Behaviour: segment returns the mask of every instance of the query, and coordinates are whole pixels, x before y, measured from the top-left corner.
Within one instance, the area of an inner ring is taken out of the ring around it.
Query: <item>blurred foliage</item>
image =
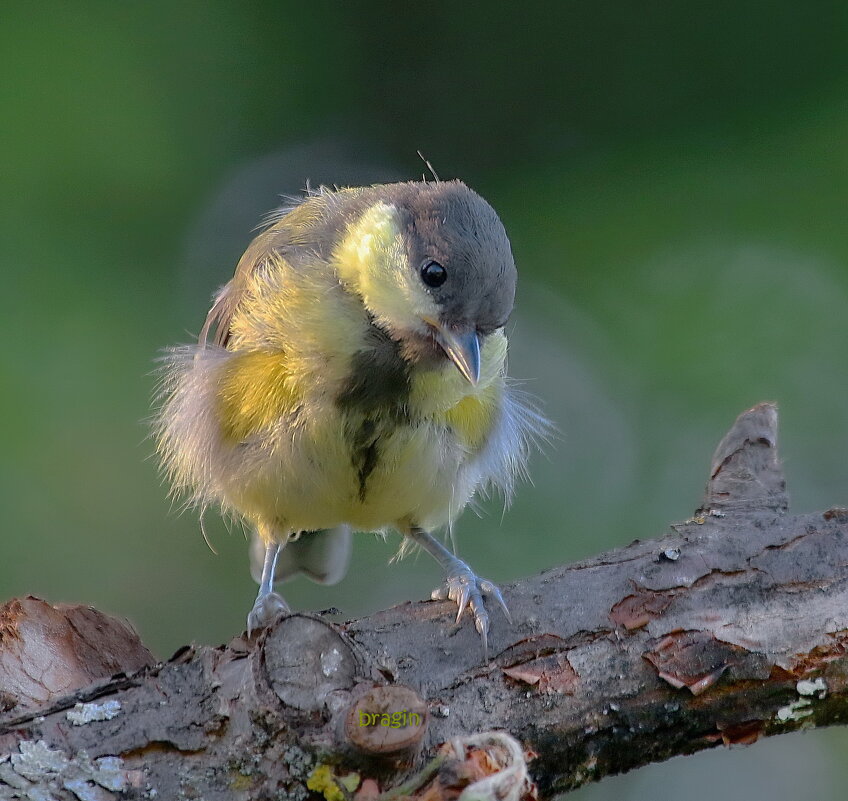
[[[420,148],[444,177],[461,176],[495,205],[511,234],[522,280],[513,333],[512,372],[526,379],[563,431],[503,519],[495,500],[481,519],[468,512],[457,527],[461,551],[482,573],[502,582],[661,530],[696,507],[712,450],[737,413],[759,400],[776,399],[782,407],[783,454],[796,510],[846,503],[848,418],[848,224],[848,7],[844,3],[726,2],[695,4],[649,3],[418,4],[374,3],[4,3],[0,28],[1,173],[0,256],[4,269],[2,411],[0,597],[34,592],[53,600],[82,601],[130,618],[162,657],[185,641],[220,642],[241,629],[253,594],[242,535],[208,521],[217,558],[206,549],[194,515],[171,515],[145,436],[156,350],[196,333],[213,289],[227,278],[262,214],[307,181],[357,183],[421,175]],[[837,733],[756,748],[735,760],[711,756],[585,789],[585,798],[707,797],[713,783],[695,778],[714,764],[744,787],[739,771],[816,769],[809,797],[838,799],[839,776],[809,757],[846,741]],[[286,592],[294,607],[341,607],[350,616],[427,593],[440,576],[427,558],[385,566],[395,545],[361,534],[350,578],[334,589],[295,582]],[[749,784],[746,797],[797,798],[788,782],[767,790]]]

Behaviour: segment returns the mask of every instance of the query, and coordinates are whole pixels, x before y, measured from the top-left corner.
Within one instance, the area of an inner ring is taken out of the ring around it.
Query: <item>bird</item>
[[[248,636],[291,611],[274,582],[300,572],[326,584],[338,582],[347,570],[353,531],[402,534],[401,554],[420,548],[432,555],[445,571],[445,582],[431,597],[456,603],[456,624],[468,609],[487,655],[490,624],[486,598],[498,605],[509,621],[509,610],[497,585],[479,576],[438,538],[473,500],[495,488],[511,499],[517,478],[526,476],[529,453],[552,429],[535,401],[506,376],[507,323],[513,311],[517,274],[509,238],[493,206],[460,180],[438,180],[310,189],[271,216],[239,260],[233,278],[216,293],[196,343],[167,348],[162,356],[153,433],[162,469],[174,493],[203,512],[211,506],[236,517],[255,531],[259,590],[247,620]]]

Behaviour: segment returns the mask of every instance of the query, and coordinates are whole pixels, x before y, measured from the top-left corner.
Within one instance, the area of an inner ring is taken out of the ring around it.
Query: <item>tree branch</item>
[[[797,516],[789,514],[784,480],[777,454],[777,411],[763,403],[742,414],[717,448],[702,508],[659,540],[640,542],[515,583],[504,590],[516,625],[499,624],[490,634],[491,661],[483,663],[477,634],[467,622],[455,627],[450,602],[411,602],[341,626],[305,613],[283,619],[252,643],[240,636],[222,648],[186,647],[166,663],[155,664],[127,630],[101,621],[71,637],[55,621],[70,614],[33,599],[10,602],[0,612],[0,798],[26,798],[32,787],[48,787],[55,799],[176,798],[233,799],[306,798],[306,783],[329,799],[368,798],[408,781],[404,793],[451,799],[470,782],[499,770],[504,778],[512,768],[510,798],[527,791],[508,738],[470,736],[503,728],[536,754],[528,766],[543,798],[642,765],[725,743],[750,743],[761,737],[848,720],[848,512],[842,509]],[[403,711],[409,718],[405,727],[359,724]],[[431,762],[439,744],[455,741]],[[92,668],[80,652],[100,659]],[[54,655],[48,671],[43,653]]]

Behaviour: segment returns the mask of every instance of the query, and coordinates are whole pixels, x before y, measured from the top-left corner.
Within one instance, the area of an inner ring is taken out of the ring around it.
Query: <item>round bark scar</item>
[[[280,621],[269,633],[264,648],[264,661],[270,686],[282,702],[290,707],[309,712],[322,710],[328,696],[335,691],[353,688],[356,669],[355,657],[343,639],[329,624],[307,617],[293,615]]]

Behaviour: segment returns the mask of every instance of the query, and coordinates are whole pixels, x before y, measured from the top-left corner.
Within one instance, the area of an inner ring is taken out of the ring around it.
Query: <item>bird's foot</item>
[[[280,617],[290,614],[291,610],[285,600],[275,591],[258,595],[254,604],[247,618],[247,629],[248,639],[252,636],[253,631],[268,627]]]
[[[446,577],[444,585],[434,590],[431,596],[433,600],[452,600],[457,604],[458,610],[456,620],[457,624],[466,608],[470,609],[476,629],[482,640],[484,653],[488,658],[488,644],[489,616],[484,604],[484,596],[493,598],[501,608],[508,621],[512,622],[510,613],[499,588],[491,581],[478,577],[468,565],[456,558],[456,564]]]

